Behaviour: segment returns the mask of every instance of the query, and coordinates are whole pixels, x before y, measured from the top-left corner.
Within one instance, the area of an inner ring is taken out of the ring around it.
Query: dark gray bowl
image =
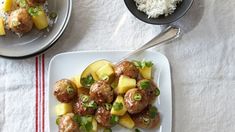
[[[160,16],[157,18],[148,18],[148,17],[145,13],[138,10],[135,2],[133,1],[135,0],[124,0],[125,3],[130,12],[137,18],[147,23],[152,24],[160,25],[167,24],[171,23],[177,20],[186,14],[186,13],[190,8],[194,0],[184,0],[180,3],[178,5],[176,9],[173,14],[170,15],[165,17],[166,16]]]

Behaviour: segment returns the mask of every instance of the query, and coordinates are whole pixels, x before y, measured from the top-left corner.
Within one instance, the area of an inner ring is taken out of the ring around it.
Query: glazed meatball
[[[58,128],[59,126],[59,132],[78,132],[78,127],[77,123],[73,120],[74,114],[72,113],[67,113],[69,114],[64,115],[59,119],[59,123]]]
[[[155,85],[153,81],[147,79],[143,79],[139,81],[138,80],[137,87],[145,92],[148,98],[149,105],[150,104],[151,104],[159,94],[159,90],[157,86]]]
[[[31,31],[31,30],[33,26],[33,22],[31,17],[27,11],[27,10],[23,8],[20,8],[12,12],[11,13],[8,20],[8,24],[9,28],[13,30],[14,32],[19,33],[26,33],[30,31]]]
[[[89,96],[85,95],[80,95],[80,96],[75,103],[74,102],[73,109],[74,113],[79,115],[81,116],[88,115],[92,115],[94,114],[97,107],[96,103],[92,100],[91,100]]]
[[[54,96],[56,96],[57,100],[63,103],[68,103],[72,101],[72,100],[76,98],[77,94],[76,88],[74,83],[73,85],[73,82],[67,79],[63,79],[58,81],[57,81],[55,85],[54,86]]]
[[[122,75],[128,76],[128,77],[132,78],[137,79],[137,78],[139,74],[139,70],[137,68],[132,62],[128,61],[124,61],[120,63],[116,65],[115,65],[114,69],[115,71],[115,75],[118,77]]]
[[[110,85],[109,85],[104,81],[99,81],[95,83],[90,87],[90,93],[89,91],[90,97],[90,98],[96,102],[96,103],[100,105],[104,103],[111,103],[113,100],[114,93]]]
[[[160,122],[160,116],[159,112],[158,112],[156,107],[151,106],[147,106],[149,107],[145,108],[142,112],[137,114],[131,115],[131,117],[135,123],[136,127],[145,128],[153,128],[158,126]]]
[[[97,110],[95,116],[96,121],[102,126],[108,128],[112,127],[116,122],[115,123],[115,118],[113,123],[112,119],[116,117],[119,118],[116,116],[111,115],[110,110],[112,109],[108,109],[104,106],[100,106]]]
[[[131,114],[133,114],[141,112],[148,104],[149,103],[145,103],[149,101],[148,100],[146,93],[139,89],[135,88],[133,89],[131,89],[127,91],[124,97],[124,101],[128,111]]]

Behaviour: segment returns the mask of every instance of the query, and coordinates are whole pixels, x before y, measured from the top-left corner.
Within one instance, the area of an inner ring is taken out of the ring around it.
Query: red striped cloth
[[[36,92],[35,101],[35,131],[38,132],[44,132],[45,130],[45,56],[43,53],[42,55],[36,56],[35,59],[35,78],[36,83],[35,88]]]

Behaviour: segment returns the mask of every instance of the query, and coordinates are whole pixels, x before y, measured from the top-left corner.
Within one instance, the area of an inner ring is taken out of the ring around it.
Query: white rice
[[[178,3],[182,2],[182,0],[134,0],[136,3],[138,10],[139,10],[147,14],[148,16],[148,18],[156,18],[160,16],[161,15],[167,16],[173,13],[176,8]]]

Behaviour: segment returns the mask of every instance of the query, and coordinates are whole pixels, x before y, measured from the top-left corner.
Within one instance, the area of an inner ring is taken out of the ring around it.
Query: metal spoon
[[[127,55],[121,59],[120,59],[119,63],[120,62],[128,58],[145,50],[153,47],[160,44],[169,42],[179,37],[180,35],[180,31],[181,31],[179,27],[171,26],[169,26],[165,29],[161,32],[161,33],[145,44],[139,48],[131,52]]]
[[[118,63],[128,58],[145,50],[160,44],[165,43],[166,43],[175,39],[179,37],[180,35],[180,29],[181,28],[170,26],[168,27],[162,31],[159,35],[155,37],[151,40],[138,49],[131,52],[127,55],[121,59],[116,63]],[[83,78],[84,77],[82,77],[85,71],[86,71],[89,66],[82,72],[80,80],[81,83]],[[97,62],[101,60],[99,60],[92,63],[93,64]]]

